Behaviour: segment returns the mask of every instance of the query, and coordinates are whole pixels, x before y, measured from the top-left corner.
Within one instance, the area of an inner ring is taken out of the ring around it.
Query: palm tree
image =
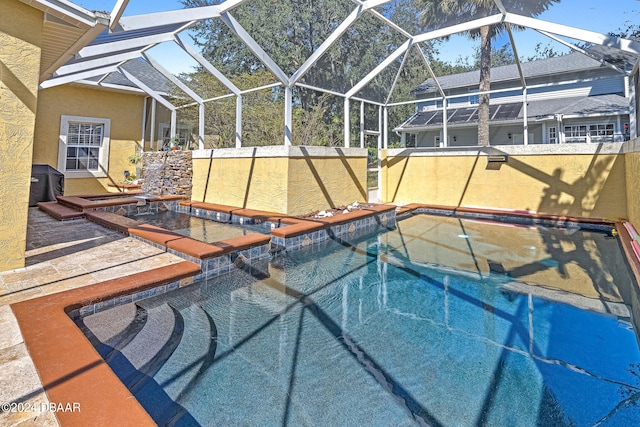
[[[494,0],[417,0],[421,15],[422,24],[428,29],[439,28],[476,19],[487,17],[500,12]],[[507,29],[504,23],[498,25],[485,26],[467,32],[467,36],[473,39],[480,39],[480,70],[478,120],[478,145],[489,146],[489,109],[490,95],[487,93],[490,89],[491,51],[491,41]],[[541,0],[537,1],[517,0],[502,0],[502,3],[508,11],[529,16],[537,16],[548,8],[550,4],[559,2],[561,0]]]

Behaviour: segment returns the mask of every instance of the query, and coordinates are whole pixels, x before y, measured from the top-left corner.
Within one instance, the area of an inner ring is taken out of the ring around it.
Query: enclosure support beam
[[[344,103],[344,147],[349,149],[350,145],[350,117],[349,113],[350,107],[350,103],[349,98],[345,98]]]
[[[203,151],[204,147],[205,124],[205,108],[204,103],[200,103],[199,106],[199,111],[198,134],[198,149]]]
[[[382,108],[384,107],[378,106],[378,126],[377,151],[377,180],[378,184],[377,195],[377,201],[382,202],[382,168],[381,155],[383,132],[383,117]]]
[[[290,86],[285,86],[285,116],[284,143],[285,146],[292,146],[292,90]]]
[[[528,145],[528,111],[527,103],[528,105],[527,98],[527,89],[525,86],[523,89],[523,119],[524,117],[523,126],[524,133],[523,138],[523,143],[524,145]]]
[[[448,103],[447,97],[443,98],[443,141],[440,141],[440,146],[443,147],[447,147],[448,145],[448,124],[447,105],[447,101]]]
[[[364,120],[364,110],[365,106],[364,101],[360,101],[360,148],[364,148],[365,144],[365,138],[364,131],[365,127]]]
[[[242,96],[238,95],[236,99],[236,123],[235,140],[235,144],[236,148],[240,148],[242,145]]]
[[[383,139],[384,149],[388,149],[388,109],[385,105],[385,107],[383,107]]]
[[[155,126],[157,102],[155,98],[151,98],[151,103],[150,126],[150,146],[151,150],[153,150],[153,146],[155,142]],[[159,148],[156,143],[156,150]]]
[[[141,131],[142,129],[141,142],[141,151],[144,152],[145,150],[146,127],[147,105],[147,101],[149,98],[147,95],[144,99],[143,103],[142,124]]]

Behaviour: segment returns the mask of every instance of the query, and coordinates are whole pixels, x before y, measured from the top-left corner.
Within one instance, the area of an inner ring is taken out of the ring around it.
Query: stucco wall
[[[36,121],[33,164],[48,164],[57,169],[61,115],[103,118],[111,119],[110,134],[110,147],[107,178],[65,178],[65,195],[101,193],[109,190],[108,183],[123,183],[125,169],[135,174],[135,166],[128,164],[127,157],[134,153],[141,140],[143,96],[67,85],[41,90],[38,100],[38,120]]]
[[[0,207],[0,271],[23,267],[25,258],[26,236],[30,183],[34,125],[37,106],[38,84],[42,38],[43,13],[15,0],[3,0],[0,5]]]
[[[338,149],[326,147],[276,147],[250,147],[239,149],[227,149],[195,151],[193,162],[194,178],[192,200],[201,201],[295,215],[366,200],[366,149]]]
[[[628,219],[634,226],[638,230],[640,230],[640,143],[640,138],[638,138],[633,141],[626,143],[627,149],[625,155],[627,190],[627,199]]]
[[[387,202],[413,202],[452,206],[482,207],[527,210],[548,214],[601,218],[625,218],[627,214],[625,163],[621,144],[566,144],[553,146],[507,147],[481,149],[473,148],[464,151],[446,150],[389,150],[383,153],[383,184],[382,199]],[[508,163],[487,163],[487,154],[508,154]]]

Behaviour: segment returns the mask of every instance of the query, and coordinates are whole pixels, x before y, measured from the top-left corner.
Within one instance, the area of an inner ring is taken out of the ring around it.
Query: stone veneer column
[[[193,174],[192,161],[192,151],[172,151],[150,152],[144,153],[143,158],[142,172],[143,180],[142,189],[144,193],[152,195],[179,195],[184,196],[190,199],[192,192],[192,178]]]
[[[0,84],[0,272],[25,266],[26,238],[35,119],[37,103],[42,37],[43,13],[17,0],[1,0],[0,6]]]

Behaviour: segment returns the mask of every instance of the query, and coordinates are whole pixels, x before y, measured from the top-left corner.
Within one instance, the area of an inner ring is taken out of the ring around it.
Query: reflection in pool
[[[629,313],[638,298],[616,239],[606,232],[521,226],[420,215],[398,222],[397,229],[355,241],[333,242],[273,259],[259,276],[237,270],[228,275],[84,318],[79,322],[102,355],[159,424],[192,425],[371,425],[514,426],[589,425],[632,426],[640,420],[640,353]]]

